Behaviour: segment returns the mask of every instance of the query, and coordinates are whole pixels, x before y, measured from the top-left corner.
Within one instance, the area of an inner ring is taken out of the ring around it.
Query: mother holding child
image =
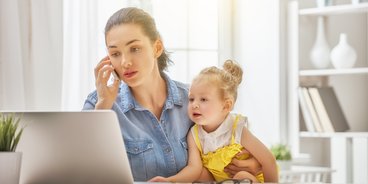
[[[123,8],[112,15],[107,22],[105,29],[105,41],[108,51],[108,55],[98,63],[94,70],[96,90],[89,94],[82,109],[88,110],[95,109],[111,109],[115,111],[118,117],[133,175],[135,181],[158,181],[181,182],[224,180],[229,178],[240,179],[249,179],[255,182],[278,182],[276,162],[269,150],[246,128],[247,118],[241,115],[230,113],[236,100],[237,88],[241,81],[242,71],[238,64],[230,60],[225,62],[224,69],[213,67],[206,68],[194,79],[191,87],[179,82],[170,79],[164,72],[169,63],[168,55],[155,24],[154,20],[149,14],[138,8]],[[108,86],[109,76],[114,70],[119,78]]]

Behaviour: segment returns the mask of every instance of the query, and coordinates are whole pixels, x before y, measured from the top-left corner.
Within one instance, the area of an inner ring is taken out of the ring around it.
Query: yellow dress
[[[224,171],[224,169],[231,161],[236,155],[238,153],[244,148],[243,146],[237,143],[235,143],[235,132],[237,124],[239,120],[239,115],[237,115],[233,124],[232,129],[231,142],[229,145],[219,148],[213,152],[209,152],[206,154],[203,153],[201,144],[199,140],[198,133],[198,126],[196,123],[194,126],[194,131],[195,135],[194,136],[196,145],[200,151],[203,165],[211,172],[214,177],[216,181],[222,181],[226,179],[230,179],[230,177]],[[264,181],[263,173],[259,173],[256,177],[259,181],[263,183]],[[240,159],[246,159],[250,156],[248,154],[244,154],[239,157],[236,158]]]

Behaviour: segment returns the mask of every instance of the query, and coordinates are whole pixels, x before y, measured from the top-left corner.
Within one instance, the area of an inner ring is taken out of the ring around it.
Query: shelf
[[[292,166],[290,170],[281,170],[281,174],[288,174],[305,173],[329,173],[334,172],[334,170],[328,167],[309,166],[308,166]]]
[[[360,68],[356,68],[340,69],[324,69],[306,70],[300,70],[299,72],[299,76],[323,76],[338,75],[342,75],[361,74],[368,74],[368,67],[364,67]]]
[[[359,3],[361,4],[351,5],[353,4],[342,5],[328,6],[321,8],[314,8],[300,9],[299,11],[299,15],[310,15],[314,16],[323,15],[334,15],[352,13],[367,13],[368,11],[368,3]]]
[[[318,132],[301,132],[299,133],[300,137],[307,138],[324,138],[341,137],[349,138],[364,137],[368,137],[368,132],[322,132],[324,133]]]

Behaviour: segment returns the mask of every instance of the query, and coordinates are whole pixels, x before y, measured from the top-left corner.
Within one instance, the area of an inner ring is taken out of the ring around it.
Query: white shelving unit
[[[333,170],[328,182],[337,183],[368,183],[368,65],[368,3],[352,4],[350,0],[340,0],[338,5],[333,5],[321,8],[315,8],[315,1],[307,0],[289,0],[287,22],[287,29],[288,35],[287,39],[288,73],[288,112],[289,138],[292,150],[294,156],[309,154],[310,158],[310,163],[303,163],[307,165],[325,168]],[[349,132],[322,133],[302,131],[300,127],[301,119],[299,108],[298,92],[297,91],[302,81],[311,79],[312,83],[316,81],[321,83],[317,85],[326,85],[334,87],[335,91],[345,115],[351,128]],[[332,66],[326,69],[314,69],[309,59],[309,53],[314,43],[316,30],[316,20],[318,16],[323,16],[325,20],[326,34],[331,49],[338,43],[338,35],[342,32],[346,32],[349,38],[349,43],[357,50],[358,60],[354,68],[342,69],[334,69]]]

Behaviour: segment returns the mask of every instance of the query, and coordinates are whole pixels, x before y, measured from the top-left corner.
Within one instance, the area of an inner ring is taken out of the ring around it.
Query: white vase
[[[319,69],[323,69],[329,67],[330,63],[330,47],[326,39],[324,25],[324,18],[320,15],[317,19],[317,28],[316,39],[312,48],[310,52],[310,57],[311,63],[313,67]]]
[[[0,183],[3,184],[18,184],[20,175],[21,163],[22,153],[20,152],[0,152]]]
[[[355,64],[357,59],[357,55],[355,50],[349,44],[347,40],[347,36],[345,33],[341,33],[339,43],[332,49],[331,53],[331,57],[332,65],[336,68],[338,69],[343,68],[352,68]]]

